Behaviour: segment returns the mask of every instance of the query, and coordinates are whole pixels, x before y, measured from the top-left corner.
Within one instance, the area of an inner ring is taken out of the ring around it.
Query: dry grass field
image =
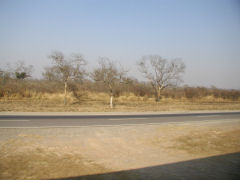
[[[200,179],[229,179],[239,177],[240,174],[234,174],[235,162],[239,167],[239,156],[235,153],[240,152],[240,120],[230,120],[228,121],[201,122],[174,124],[123,126],[101,127],[68,128],[18,129],[0,129],[0,179],[11,180],[65,179],[65,180],[76,179],[158,179],[161,178],[165,179],[187,179],[191,178]]]
[[[211,96],[209,96],[197,99],[191,99],[191,100],[184,98],[179,99],[165,98],[163,97],[160,102],[156,103],[154,97],[146,97],[136,96],[132,93],[123,95],[118,97],[114,98],[114,106],[111,110],[109,107],[109,95],[106,93],[97,93],[83,92],[78,99],[71,93],[68,94],[67,99],[67,103],[65,106],[63,103],[63,99],[64,95],[60,93],[55,93],[51,94],[47,93],[40,94],[38,93],[32,94],[24,98],[16,96],[1,98],[0,101],[0,111],[32,112],[65,112],[63,111],[72,112],[135,112],[168,111],[186,111],[209,110],[240,110],[240,100],[232,100],[219,98],[215,98]]]

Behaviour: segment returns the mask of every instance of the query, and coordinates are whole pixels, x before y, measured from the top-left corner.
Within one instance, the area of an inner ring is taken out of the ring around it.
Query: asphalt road
[[[216,113],[191,113],[169,114],[149,114],[127,115],[17,115],[0,115],[0,128],[43,128],[74,127],[97,126],[106,126],[129,125],[137,125],[142,124],[151,125],[164,123],[189,122],[205,121],[228,120],[240,120],[240,112],[220,112]]]

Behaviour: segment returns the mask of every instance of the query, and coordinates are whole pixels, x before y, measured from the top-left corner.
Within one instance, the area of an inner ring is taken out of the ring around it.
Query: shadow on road
[[[187,161],[169,164],[156,166],[148,167],[137,169],[106,173],[102,174],[87,175],[76,177],[68,177],[64,178],[52,179],[53,180],[107,180],[129,179],[144,180],[152,179],[175,180],[179,179],[210,180],[240,180],[240,153],[233,153],[231,154],[222,155],[218,156],[214,156],[206,158],[198,159]]]

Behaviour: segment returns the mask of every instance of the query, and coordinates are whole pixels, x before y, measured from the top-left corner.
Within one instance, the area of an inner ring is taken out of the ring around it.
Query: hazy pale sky
[[[22,0],[0,0],[0,65],[3,66],[8,62],[12,64],[18,60],[22,60],[29,64],[34,65],[35,69],[34,76],[39,78],[44,67],[50,65],[50,61],[47,57],[52,51],[57,50],[61,51],[67,54],[74,53],[81,53],[89,63],[90,69],[96,65],[99,56],[107,56],[114,60],[119,61],[129,69],[131,76],[140,77],[136,67],[136,63],[143,55],[158,54],[167,59],[180,58],[186,63],[186,72],[184,76],[184,84],[195,86],[209,86],[213,85],[219,88],[229,88],[240,89],[240,0],[234,0],[124,0]]]

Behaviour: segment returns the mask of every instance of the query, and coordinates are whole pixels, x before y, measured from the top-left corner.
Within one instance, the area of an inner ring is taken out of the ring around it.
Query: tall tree
[[[108,58],[106,57],[101,57],[99,60],[98,65],[99,63],[99,67],[95,69],[91,75],[93,80],[97,82],[102,82],[108,90],[108,91],[110,98],[110,108],[113,108],[113,104],[114,88],[117,84],[117,83],[121,83],[122,80],[124,75],[126,74],[126,70],[120,67],[117,67],[115,63]]]
[[[176,59],[169,61],[165,59],[158,55],[151,55],[147,56],[143,56],[139,62],[137,63],[139,68],[139,71],[143,74],[145,78],[149,80],[151,84],[155,91],[156,97],[156,101],[160,101],[161,95],[162,90],[168,87],[176,85],[182,81],[182,74],[184,73],[185,69],[185,65],[180,59]]]
[[[51,53],[49,57],[52,61],[53,66],[45,68],[45,72],[43,74],[44,78],[50,80],[59,80],[63,82],[64,84],[64,104],[68,103],[66,99],[67,95],[68,83],[71,79],[78,80],[82,80],[86,74],[84,67],[86,64],[86,60],[79,54],[73,54],[68,58],[65,57],[63,53],[59,51],[56,51]]]

